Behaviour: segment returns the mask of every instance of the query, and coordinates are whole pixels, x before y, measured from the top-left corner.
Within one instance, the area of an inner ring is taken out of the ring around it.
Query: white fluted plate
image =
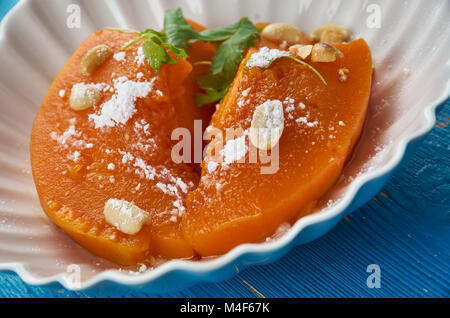
[[[315,239],[328,231],[346,214],[357,208],[377,193],[404,155],[407,145],[413,140],[429,131],[435,123],[435,109],[450,95],[450,3],[446,0],[407,0],[403,1],[383,0],[360,1],[346,0],[313,1],[309,0],[187,0],[183,1],[153,0],[144,1],[96,0],[26,0],[18,4],[1,23],[0,40],[0,269],[16,271],[25,282],[37,285],[59,283],[70,289],[117,287],[123,285],[144,287],[155,292],[180,289],[202,281],[219,281],[232,276],[238,268],[275,261],[295,245]],[[349,27],[354,38],[363,37],[371,47],[375,68],[373,87],[365,130],[352,160],[344,169],[343,175],[326,199],[328,203],[318,208],[317,212],[301,219],[283,235],[264,244],[248,244],[240,245],[221,257],[201,262],[171,261],[142,273],[131,272],[94,256],[76,244],[48,220],[40,207],[30,171],[29,154],[29,138],[33,121],[52,79],[84,38],[107,25],[134,29],[161,28],[165,9],[182,6],[185,16],[211,27],[233,23],[243,16],[248,16],[252,21],[288,22],[307,32],[325,23],[334,23]],[[68,28],[66,23],[73,7],[68,10],[69,3],[79,5],[81,16],[81,28]]]

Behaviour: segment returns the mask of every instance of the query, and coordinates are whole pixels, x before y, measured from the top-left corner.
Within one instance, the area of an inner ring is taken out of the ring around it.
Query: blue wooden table
[[[232,279],[216,284],[206,283],[172,294],[156,295],[143,291],[123,290],[105,291],[100,294],[91,292],[73,292],[63,289],[30,286],[24,283],[14,273],[0,273],[0,297],[257,297],[245,281],[266,297],[450,297],[450,179],[450,99],[439,110],[435,127],[421,142],[419,149],[411,156],[405,159],[385,187],[368,203],[347,217],[325,236],[311,243],[297,247],[279,261],[270,265],[251,267]],[[368,264],[378,264],[381,271],[381,288],[368,288],[366,281],[369,275],[366,271]],[[0,0],[0,20],[4,15],[18,0]]]

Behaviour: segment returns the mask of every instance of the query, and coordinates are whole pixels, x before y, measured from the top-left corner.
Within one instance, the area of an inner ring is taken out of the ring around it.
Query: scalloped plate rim
[[[430,132],[436,122],[436,109],[450,97],[450,78],[443,93],[433,102],[428,104],[423,110],[427,123],[413,134],[403,137],[394,147],[394,154],[384,165],[357,178],[350,184],[346,194],[336,205],[326,210],[303,217],[297,221],[287,233],[280,238],[268,243],[248,243],[239,245],[225,254],[214,259],[202,262],[196,262],[181,260],[175,260],[169,261],[148,272],[143,273],[138,276],[131,276],[115,270],[106,270],[82,282],[79,287],[75,287],[68,283],[64,272],[45,277],[38,277],[28,271],[24,262],[14,262],[0,263],[0,271],[11,271],[17,274],[25,283],[36,286],[40,286],[58,283],[68,290],[83,290],[91,288],[104,281],[108,281],[129,286],[145,285],[173,271],[182,271],[186,274],[201,273],[205,276],[230,264],[240,258],[250,254],[270,253],[283,248],[292,243],[305,227],[329,220],[335,217],[343,218],[346,210],[357,196],[360,189],[366,184],[376,179],[386,176],[396,168],[403,158],[407,148],[410,143]],[[6,39],[6,29],[18,11],[31,2],[31,0],[21,0],[7,14],[1,22],[0,33],[0,47]],[[208,281],[205,277],[197,279],[197,283],[201,281]],[[221,281],[221,278],[209,280],[210,281]],[[274,262],[277,258],[267,261]]]

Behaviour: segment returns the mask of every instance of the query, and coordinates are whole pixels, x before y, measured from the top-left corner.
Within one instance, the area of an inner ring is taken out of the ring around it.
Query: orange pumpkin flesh
[[[198,187],[187,196],[187,212],[183,217],[182,227],[185,238],[200,255],[207,256],[221,254],[242,243],[260,241],[272,234],[280,224],[294,219],[302,209],[309,207],[333,185],[341,173],[343,166],[359,136],[364,122],[371,87],[372,65],[370,51],[364,40],[359,40],[348,43],[336,44],[345,56],[332,63],[310,63],[326,78],[327,86],[309,69],[291,60],[283,58],[275,61],[269,69],[254,67],[245,69],[245,62],[256,49],[252,48],[241,65],[227,96],[214,115],[210,125],[223,131],[227,128],[249,129],[255,108],[268,100],[294,100],[294,110],[288,114],[284,104],[284,130],[279,142],[279,170],[273,174],[261,174],[261,164],[249,163],[248,152],[244,163],[232,163],[226,166],[220,166],[210,174],[206,167],[209,157],[203,163],[202,176]],[[347,81],[340,82],[338,71],[341,67],[349,70]],[[244,99],[241,93],[249,87],[250,91]],[[238,105],[239,99],[243,100],[244,106]]]
[[[124,153],[128,152],[159,171],[169,171],[173,178],[179,178],[191,188],[198,182],[198,176],[189,165],[175,165],[171,159],[171,148],[173,143],[170,139],[172,130],[179,126],[176,112],[172,100],[172,95],[192,70],[191,63],[180,59],[176,65],[164,65],[155,80],[153,88],[146,98],[137,98],[135,103],[136,113],[126,124],[111,128],[96,129],[87,117],[95,111],[95,107],[76,112],[69,107],[69,94],[74,83],[104,83],[112,85],[112,78],[123,76],[136,81],[136,74],[143,72],[143,80],[150,80],[156,76],[146,62],[139,66],[135,61],[138,44],[128,50],[124,61],[117,61],[111,57],[89,77],[82,75],[79,67],[81,57],[91,48],[99,44],[106,44],[116,53],[125,44],[137,35],[110,31],[99,31],[84,41],[65,65],[53,83],[42,105],[33,127],[30,146],[32,171],[41,203],[48,216],[78,242],[96,254],[120,264],[134,264],[145,259],[149,255],[159,255],[170,258],[191,257],[195,253],[182,237],[179,220],[175,222],[170,220],[172,215],[166,212],[174,208],[174,198],[164,193],[155,185],[159,182],[171,184],[166,178],[145,179],[144,170],[134,166],[136,161],[122,162]],[[111,198],[124,199],[149,212],[151,216],[151,224],[143,226],[142,230],[135,235],[126,235],[104,221],[103,211],[105,202]],[[50,137],[62,137],[72,124],[80,136],[67,141],[67,148]],[[87,144],[92,142],[93,148],[75,147],[72,143],[81,139]],[[98,104],[110,99],[112,92],[103,92],[102,100]],[[78,150],[81,156],[76,163],[69,157]],[[136,123],[149,123],[145,133],[143,124],[136,128]],[[60,90],[65,90],[67,96],[59,97]],[[113,171],[107,168],[111,162],[115,167]]]
[[[120,62],[110,58],[90,77],[82,75],[79,68],[80,59],[89,49],[99,44],[106,44],[115,52],[137,35],[110,31],[99,31],[84,41],[59,73],[46,96],[33,127],[30,149],[33,174],[41,203],[48,216],[75,240],[94,253],[119,264],[131,265],[144,261],[150,256],[161,256],[167,258],[189,258],[198,253],[203,256],[223,254],[240,243],[260,241],[272,234],[281,223],[292,220],[302,211],[311,211],[315,201],[333,185],[360,134],[364,120],[370,89],[372,67],[369,49],[363,40],[336,45],[346,56],[333,63],[311,63],[327,80],[328,86],[324,86],[314,73],[290,60],[280,58],[267,70],[256,68],[244,69],[245,60],[256,50],[250,49],[225,99],[213,116],[211,125],[222,130],[239,127],[248,129],[255,108],[268,99],[283,100],[288,97],[305,104],[305,109],[295,108],[290,119],[285,116],[285,128],[279,143],[279,170],[273,175],[260,175],[261,164],[233,163],[226,168],[220,167],[213,173],[208,173],[206,167],[208,157],[202,164],[201,180],[196,165],[176,164],[171,160],[171,132],[178,127],[186,127],[194,135],[194,120],[201,120],[205,126],[214,111],[214,106],[196,107],[193,94],[200,92],[195,79],[206,72],[206,66],[192,66],[197,61],[210,60],[216,48],[208,43],[196,43],[191,46],[188,60],[179,59],[177,65],[164,65],[156,78],[152,91],[144,98],[138,98],[135,103],[136,112],[126,124],[102,130],[95,129],[87,117],[99,108],[75,112],[69,106],[70,88],[76,83],[104,83],[112,85],[112,78],[124,76],[136,81],[136,74],[143,72],[143,80],[149,81],[156,76],[147,64],[137,65],[135,61],[137,44],[127,51],[125,61]],[[124,199],[151,213],[151,222],[135,235],[127,235],[106,223],[103,214],[104,203],[111,198]],[[188,185],[189,194],[181,193],[182,200],[186,200],[185,214],[174,221],[170,212],[174,205],[174,197],[161,191],[157,182],[171,183],[167,178],[158,176],[153,180],[142,177],[143,171],[135,165],[137,157],[148,165],[166,173]],[[73,125],[85,145],[78,147],[61,145],[53,136],[63,136]],[[307,115],[310,121],[318,121],[320,126],[313,128],[298,123],[294,120]],[[338,78],[338,68],[349,68],[348,81],[340,82]],[[251,93],[246,97],[245,108],[237,105],[243,91],[249,88]],[[112,92],[103,92],[102,100],[96,106],[111,98]],[[124,153],[132,153],[134,158],[123,164]],[[74,151],[80,151],[80,157],[76,162],[72,159]],[[262,41],[259,45],[274,47],[279,45]],[[136,129],[136,123],[149,123],[145,131],[142,124]],[[60,90],[65,90],[67,96],[59,97]],[[93,143],[93,148],[85,148],[86,143]],[[190,22],[199,31],[203,27]],[[114,163],[114,170],[108,169],[110,163]]]

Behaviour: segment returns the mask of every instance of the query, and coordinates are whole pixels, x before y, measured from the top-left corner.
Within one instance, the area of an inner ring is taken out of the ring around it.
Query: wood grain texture
[[[420,141],[420,145],[414,153],[404,160],[382,191],[369,202],[343,220],[329,233],[316,241],[295,248],[279,261],[269,265],[251,267],[233,278],[217,284],[203,283],[189,289],[170,294],[156,295],[144,290],[137,291],[124,288],[119,290],[104,290],[98,293],[90,292],[73,292],[60,288],[36,287],[27,285],[11,272],[0,272],[0,297],[257,297],[242,281],[243,279],[267,297],[450,297],[450,155],[450,99],[437,115],[437,123],[433,130]],[[369,264],[378,264],[381,269],[381,289],[369,289],[366,284],[367,274],[366,269]],[[0,17],[14,4],[17,0],[3,0],[0,6]]]

